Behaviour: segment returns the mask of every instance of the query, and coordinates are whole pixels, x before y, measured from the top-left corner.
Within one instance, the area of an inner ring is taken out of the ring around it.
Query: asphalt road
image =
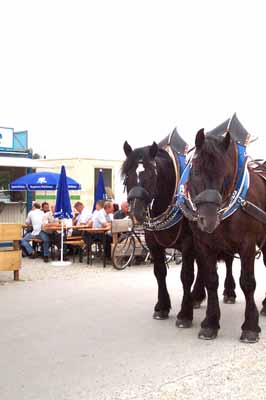
[[[179,277],[180,268],[174,265],[169,268],[168,285],[173,307],[170,318],[165,321],[152,320],[152,314],[157,292],[155,280],[151,267],[143,266],[132,267],[122,271],[116,271],[111,267],[104,269],[100,266],[89,267],[77,264],[67,267],[53,267],[35,260],[30,262],[23,260],[24,266],[21,274],[23,281],[17,283],[10,280],[10,273],[0,273],[0,400],[126,400],[223,399],[266,399],[266,350],[266,318],[260,321],[262,331],[259,343],[250,345],[240,343],[239,339],[244,310],[244,299],[238,284],[237,293],[237,304],[225,305],[221,302],[221,329],[215,341],[202,341],[196,337],[205,312],[205,304],[200,310],[196,310],[192,328],[185,330],[175,328],[175,317],[180,305],[182,289]],[[259,259],[256,268],[257,284],[256,299],[259,308],[266,289],[266,271]],[[239,265],[237,260],[234,267],[237,281],[239,276]],[[222,281],[225,271],[221,264],[219,270]]]

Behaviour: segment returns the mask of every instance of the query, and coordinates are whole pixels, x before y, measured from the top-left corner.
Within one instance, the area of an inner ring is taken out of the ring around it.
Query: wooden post
[[[13,242],[13,246],[14,250],[20,250],[20,242],[17,240],[16,240]],[[15,270],[14,273],[14,281],[19,281],[19,270]],[[21,251],[20,252],[21,254]]]
[[[0,224],[0,242],[5,243],[5,246],[1,248],[0,255],[0,270],[9,271],[14,271],[14,280],[19,280],[19,270],[21,267],[21,255],[20,244],[22,229],[22,224]]]

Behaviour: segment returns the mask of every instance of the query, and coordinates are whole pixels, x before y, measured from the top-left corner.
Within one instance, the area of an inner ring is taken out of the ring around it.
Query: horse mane
[[[205,139],[203,144],[201,148],[196,150],[196,153],[193,159],[193,165],[196,171],[204,173],[208,175],[210,171],[214,175],[219,176],[224,169],[224,166],[226,154],[223,150],[223,137],[215,137],[209,136],[204,138]]]
[[[134,149],[129,155],[123,163],[121,169],[121,177],[124,178],[128,173],[131,169],[136,168],[140,160],[141,160],[145,163],[144,164],[149,162],[151,159],[149,154],[149,150],[150,146],[145,146],[145,147]],[[158,148],[158,149],[157,153],[155,157],[157,161],[161,159],[167,159],[168,155],[166,151],[162,149]]]

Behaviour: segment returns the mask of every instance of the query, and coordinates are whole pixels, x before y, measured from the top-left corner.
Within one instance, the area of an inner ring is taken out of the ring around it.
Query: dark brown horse
[[[193,221],[189,223],[193,234],[197,257],[199,258],[205,285],[208,295],[206,318],[202,321],[199,339],[212,339],[216,337],[220,326],[220,310],[217,292],[218,286],[217,261],[220,251],[231,255],[239,253],[241,261],[241,268],[240,285],[244,293],[246,301],[245,317],[242,327],[241,341],[251,343],[258,341],[260,332],[258,311],[254,299],[254,293],[256,285],[254,274],[254,263],[257,244],[265,251],[266,226],[258,210],[256,218],[246,212],[245,205],[252,203],[262,210],[266,210],[266,182],[260,174],[248,164],[246,159],[239,167],[237,146],[228,133],[223,137],[205,136],[204,131],[200,130],[197,135],[195,143],[196,149],[190,168],[189,179],[182,187],[183,194],[186,199],[185,203],[180,203],[186,216]],[[184,287],[184,297],[188,288]],[[240,191],[235,190],[238,184]],[[190,207],[187,202],[189,198]]]
[[[205,296],[205,292],[202,275],[198,274],[192,294],[190,290],[194,280],[194,269],[195,253],[193,239],[187,220],[180,217],[177,223],[171,224],[172,220],[176,218],[175,212],[180,213],[176,205],[175,192],[179,178],[172,158],[166,150],[158,147],[155,142],[150,146],[134,149],[125,141],[124,150],[127,158],[123,164],[122,170],[128,195],[131,216],[139,223],[144,223],[146,243],[150,250],[154,264],[154,272],[158,286],[158,298],[154,308],[154,319],[167,319],[171,307],[171,303],[166,283],[167,269],[165,262],[165,248],[175,248],[182,252],[183,265],[181,277],[185,293],[181,309],[177,316],[177,327],[190,327],[193,315],[193,304],[200,304]],[[228,289],[225,294],[233,300],[235,296],[232,274],[229,273],[226,282]],[[227,255],[228,272],[232,266],[232,255]]]

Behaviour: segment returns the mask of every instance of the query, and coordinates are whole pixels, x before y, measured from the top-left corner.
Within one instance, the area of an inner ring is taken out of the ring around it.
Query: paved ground
[[[266,399],[265,369],[266,319],[261,318],[262,333],[260,343],[253,345],[242,344],[238,341],[244,310],[243,296],[238,287],[238,300],[236,305],[221,305],[222,315],[222,328],[217,339],[211,342],[197,340],[197,334],[206,306],[196,312],[193,327],[187,331],[175,328],[175,315],[179,307],[182,292],[179,276],[180,268],[172,264],[167,277],[173,308],[170,319],[166,321],[155,321],[151,317],[156,294],[156,286],[151,267],[144,266],[132,267],[119,272],[109,266],[104,270],[101,265],[90,267],[79,263],[66,267],[54,267],[41,261],[24,259],[20,282],[12,282],[12,273],[0,272],[0,400],[122,400],[229,399]],[[261,303],[265,288],[265,270],[259,260],[256,270],[258,285],[256,293],[257,305]],[[239,277],[239,264],[235,262],[235,276]],[[222,278],[224,269],[222,265],[218,268]]]

